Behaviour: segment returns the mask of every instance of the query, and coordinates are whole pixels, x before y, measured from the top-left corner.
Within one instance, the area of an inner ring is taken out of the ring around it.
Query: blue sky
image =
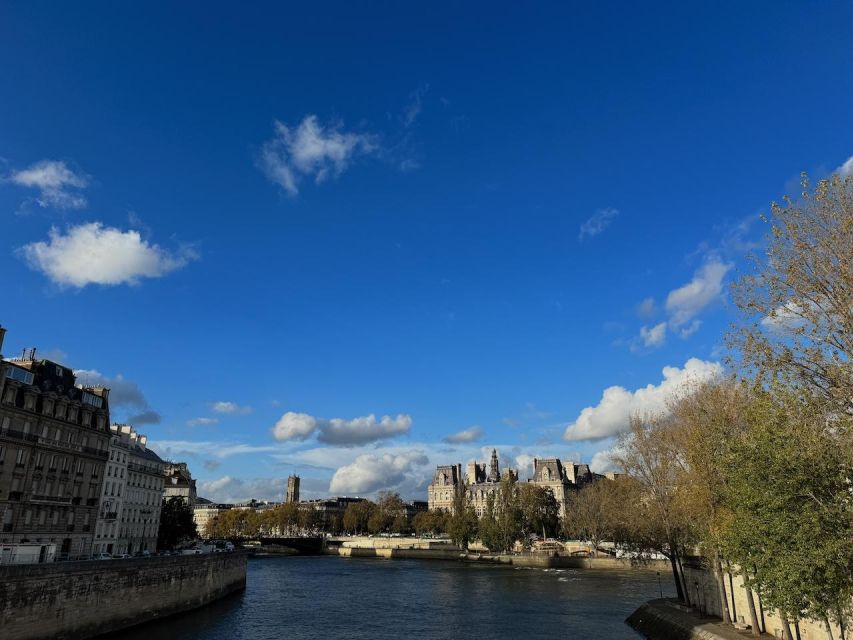
[[[368,494],[387,487],[421,499],[436,464],[468,461],[497,446],[504,463],[526,469],[533,456],[571,457],[606,467],[605,453],[631,411],[658,408],[667,390],[720,369],[723,333],[734,316],[727,289],[764,233],[757,215],[785,193],[796,193],[801,170],[820,177],[842,166],[853,154],[849,49],[853,6],[849,3],[559,3],[497,8],[492,4],[282,6],[278,4],[34,3],[0,4],[0,285],[0,323],[7,327],[6,357],[30,346],[112,387],[114,418],[133,421],[163,455],[188,461],[204,496],[225,500],[279,497],[287,474],[300,473],[305,495]]]

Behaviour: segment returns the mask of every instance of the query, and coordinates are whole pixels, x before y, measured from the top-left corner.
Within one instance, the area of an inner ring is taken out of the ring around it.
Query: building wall
[[[134,553],[141,551],[154,552],[156,548],[161,508],[164,497],[164,463],[156,456],[152,459],[146,450],[141,450],[137,447],[131,447],[128,462],[127,485],[126,494],[122,507],[120,528],[117,543],[121,552]]]
[[[98,561],[0,567],[0,626],[4,640],[34,640],[40,638],[82,639],[91,637],[201,606],[230,593],[244,588],[246,577],[246,556],[241,553],[223,553],[217,554],[106,561]]]
[[[106,426],[109,420],[108,389],[76,386],[76,378],[70,369],[49,361],[29,359],[3,362],[2,390],[0,394],[0,543],[56,543],[59,555],[71,556],[91,554],[98,505],[107,457],[109,435]]]

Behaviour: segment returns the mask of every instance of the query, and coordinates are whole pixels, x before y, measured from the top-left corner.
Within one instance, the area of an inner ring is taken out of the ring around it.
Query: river
[[[117,634],[124,640],[174,639],[179,640],[256,640],[409,639],[480,638],[485,640],[525,638],[634,639],[639,638],[623,621],[642,602],[659,596],[658,579],[654,571],[528,569],[451,562],[302,556],[250,559],[246,592],[224,599],[204,608]],[[661,572],[664,596],[673,596],[670,575]]]

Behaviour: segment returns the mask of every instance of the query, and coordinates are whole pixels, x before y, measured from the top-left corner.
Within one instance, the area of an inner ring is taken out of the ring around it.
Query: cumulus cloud
[[[366,494],[385,489],[392,489],[400,485],[410,476],[419,469],[429,464],[429,458],[422,452],[413,451],[408,453],[363,454],[358,456],[352,463],[341,467],[334,473],[330,483],[329,489],[332,493],[355,494]]]
[[[216,418],[208,417],[198,417],[187,420],[187,425],[191,427],[202,426],[209,426],[217,424],[220,421]]]
[[[594,454],[590,463],[590,470],[596,473],[602,474],[610,472],[616,472],[620,470],[613,458],[615,450],[611,448],[611,449],[602,450]]]
[[[616,208],[605,208],[597,211],[587,220],[580,226],[579,233],[579,240],[583,240],[586,238],[592,238],[603,232],[613,221],[618,216],[619,212]]]
[[[292,440],[301,441],[306,439],[312,435],[318,426],[318,420],[314,417],[308,414],[292,412],[287,412],[277,421],[272,430],[274,438],[281,441],[285,441]]]
[[[650,328],[643,326],[640,331],[640,335],[645,347],[655,347],[663,345],[665,341],[667,324],[666,322],[662,322]]]
[[[761,319],[761,324],[765,329],[778,334],[793,333],[807,324],[805,313],[805,308],[793,301],[789,301],[775,309],[767,316]]]
[[[49,233],[49,241],[35,242],[22,247],[18,250],[31,268],[41,272],[58,285],[82,288],[89,284],[111,285],[126,284],[136,284],[143,278],[157,278],[182,267],[198,256],[192,249],[185,248],[173,253],[145,241],[137,230],[123,231],[94,222],[71,227],[64,233],[53,227]]]
[[[467,429],[458,432],[444,438],[443,439],[444,442],[452,444],[457,444],[474,442],[482,437],[483,431],[480,427],[475,425]]]
[[[218,401],[211,404],[211,409],[217,413],[235,415],[244,415],[252,412],[252,407],[248,406],[241,406],[236,403],[227,401]]]
[[[264,144],[259,159],[260,167],[269,180],[283,188],[289,195],[296,196],[299,191],[299,184],[302,178],[311,178],[317,184],[338,176],[347,169],[356,157],[376,152],[378,148],[376,136],[365,133],[343,132],[339,125],[333,123],[323,126],[315,115],[307,115],[295,128],[278,121],[274,125],[275,136]]]
[[[378,420],[374,414],[347,420],[339,418],[328,420],[302,413],[288,412],[281,417],[272,430],[274,437],[281,441],[291,440],[302,441],[316,433],[318,441],[335,446],[354,447],[408,433],[411,427],[412,419],[409,415],[400,414],[393,418],[387,415]]]
[[[645,387],[630,391],[621,386],[612,386],[605,389],[597,406],[584,408],[574,422],[568,425],[564,434],[564,439],[569,441],[584,440],[596,440],[616,435],[628,429],[630,416],[636,414],[666,412],[666,402],[669,397],[683,388],[687,384],[709,380],[722,374],[722,368],[719,363],[690,358],[682,368],[667,366],[662,369],[663,380],[657,385],[650,384]]]
[[[401,414],[393,418],[387,415],[378,420],[373,413],[367,416],[355,418],[351,420],[333,419],[321,424],[318,436],[318,440],[327,444],[342,446],[356,446],[401,435],[409,432],[413,419],[407,415]]]
[[[25,169],[13,172],[9,178],[12,183],[24,187],[38,190],[38,196],[34,199],[38,205],[44,208],[67,209],[80,209],[86,206],[87,200],[79,191],[88,185],[88,177],[80,173],[75,173],[63,161],[49,160],[42,160]]]
[[[837,173],[843,176],[853,175],[853,155],[840,166],[836,169],[836,173]]]
[[[265,478],[243,479],[226,475],[217,479],[198,482],[198,494],[217,503],[235,503],[246,502],[252,499],[274,501],[282,501],[286,485],[286,478]]]
[[[670,292],[667,297],[666,304],[667,311],[670,315],[670,325],[674,328],[681,327],[689,322],[704,309],[713,302],[720,298],[723,291],[723,280],[726,275],[734,266],[730,263],[725,263],[713,257],[698,269],[689,283]]]

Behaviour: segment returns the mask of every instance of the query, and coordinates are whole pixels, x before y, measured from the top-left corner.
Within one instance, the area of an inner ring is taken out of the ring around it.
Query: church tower
[[[299,498],[300,476],[292,475],[288,477],[287,485],[286,502],[289,503],[299,503]]]
[[[490,469],[488,479],[489,482],[498,482],[500,479],[499,464],[497,454],[494,448],[491,455],[490,465]]]

